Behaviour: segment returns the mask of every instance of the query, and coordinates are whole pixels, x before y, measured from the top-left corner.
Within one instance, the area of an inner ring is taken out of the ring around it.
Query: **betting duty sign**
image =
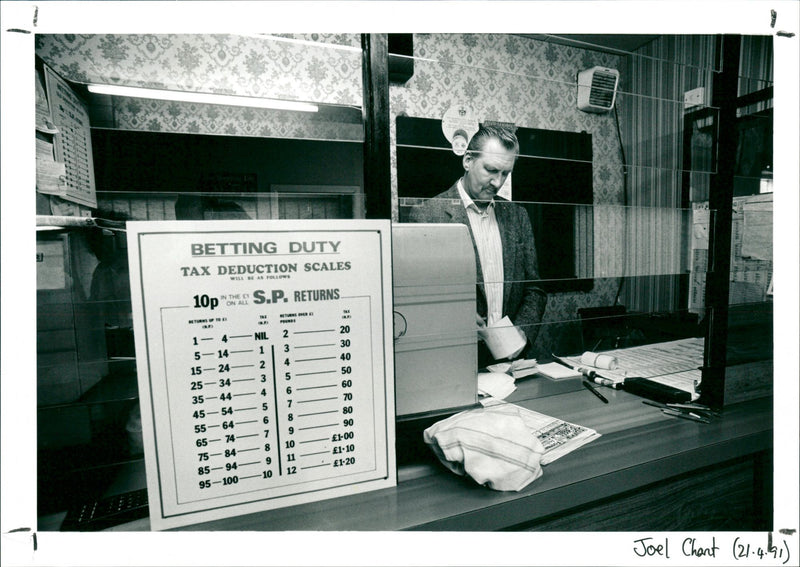
[[[152,529],[170,528],[395,485],[393,370],[392,356],[391,229],[390,221],[199,221],[129,222],[127,226],[136,348]]]

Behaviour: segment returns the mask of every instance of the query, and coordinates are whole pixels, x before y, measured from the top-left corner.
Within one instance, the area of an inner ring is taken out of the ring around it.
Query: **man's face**
[[[495,196],[505,182],[506,178],[512,171],[516,158],[515,151],[505,149],[497,139],[489,139],[481,153],[475,156],[466,153],[463,159],[463,165],[465,170],[464,183],[464,188],[467,193],[480,208],[484,208]]]

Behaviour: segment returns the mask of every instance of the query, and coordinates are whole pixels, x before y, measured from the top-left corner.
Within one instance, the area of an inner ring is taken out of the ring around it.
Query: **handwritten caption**
[[[723,561],[733,560],[755,562],[768,561],[774,564],[785,565],[793,558],[788,541],[782,535],[755,533],[753,534],[732,536],[730,540],[716,536],[696,536],[681,538],[677,541],[669,537],[644,537],[633,540],[632,552],[639,558],[655,557],[664,559],[693,557],[719,559]]]

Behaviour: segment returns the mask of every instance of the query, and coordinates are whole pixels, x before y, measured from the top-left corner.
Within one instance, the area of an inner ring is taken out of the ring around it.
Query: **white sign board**
[[[131,222],[127,224],[138,376],[152,529],[165,529],[396,485],[392,359],[391,232],[390,221],[236,221],[198,221]]]

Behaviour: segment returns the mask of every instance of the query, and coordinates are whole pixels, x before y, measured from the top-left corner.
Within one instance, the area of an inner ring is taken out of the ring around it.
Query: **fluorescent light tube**
[[[260,108],[309,112],[315,112],[319,110],[318,106],[311,103],[273,99],[218,94],[143,88],[114,85],[89,84],[87,88],[92,93],[109,95],[195,103],[204,104],[211,104]]]

